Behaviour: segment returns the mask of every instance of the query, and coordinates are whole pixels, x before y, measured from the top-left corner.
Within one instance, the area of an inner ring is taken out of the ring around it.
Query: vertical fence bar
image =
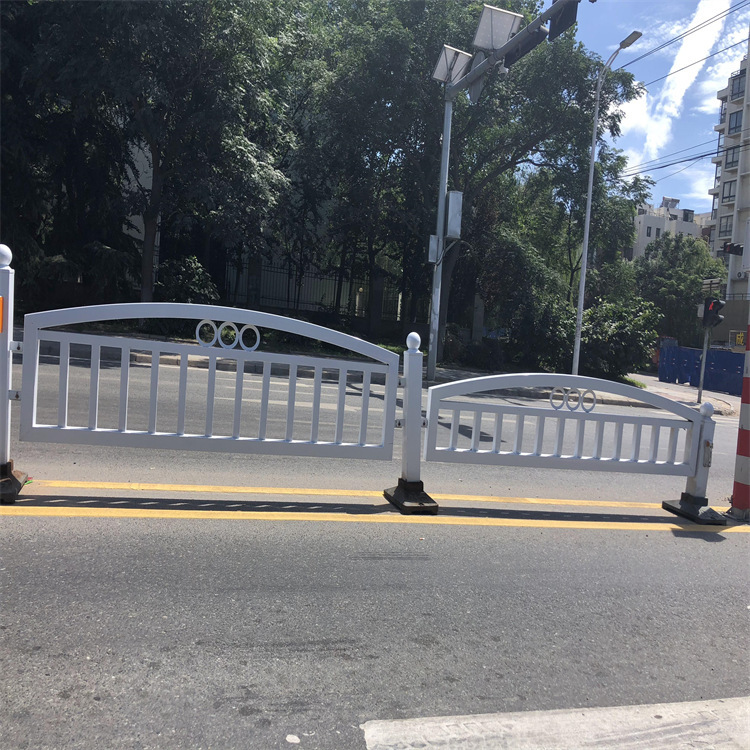
[[[524,424],[525,418],[521,413],[516,416],[516,431],[514,447],[514,454],[520,454],[522,450],[523,437],[524,429]]]
[[[650,450],[649,461],[653,463],[657,462],[659,445],[660,428],[657,424],[651,427],[651,437]]]
[[[293,438],[295,415],[297,375],[298,367],[296,363],[289,366],[289,379],[287,403],[287,417],[285,437],[286,441],[291,441]]]
[[[70,345],[68,340],[60,342],[59,367],[58,402],[58,426],[64,429],[68,424],[68,404],[69,382],[70,352]]]
[[[90,430],[96,430],[98,422],[98,409],[99,391],[101,348],[100,344],[92,344],[90,355],[90,382],[89,405],[89,419],[88,426]]]
[[[343,430],[345,411],[345,402],[348,371],[345,367],[339,370],[338,394],[336,423],[334,441],[337,444],[342,442],[343,436]]]
[[[578,420],[576,426],[576,443],[574,457],[577,458],[581,458],[583,454],[583,450],[585,431],[585,420]]]
[[[180,357],[180,368],[178,392],[178,404],[177,435],[184,435],[185,431],[187,395],[187,384],[189,357],[188,353],[182,353]]]
[[[675,464],[680,429],[673,427],[670,428],[668,448],[666,461],[671,464]]]
[[[622,446],[623,434],[623,423],[618,421],[615,426],[615,443],[613,453],[613,460],[618,461],[621,459]]]
[[[450,441],[449,450],[456,450],[458,446],[457,446],[459,434],[461,411],[460,407],[453,407],[452,411],[451,426]]]
[[[130,347],[122,347],[121,352],[120,394],[118,428],[121,431],[127,431],[127,426],[128,408],[129,386],[130,360]]]
[[[316,365],[314,369],[313,394],[310,441],[315,444],[318,440],[320,407],[322,380],[322,366]]]
[[[371,380],[371,373],[369,370],[363,373],[362,399],[361,408],[359,439],[359,445],[365,445],[367,441],[367,433],[369,414],[369,407]]]
[[[478,451],[480,446],[481,432],[482,412],[478,410],[474,412],[474,416],[472,428],[472,433],[471,450],[475,452]]]
[[[639,459],[641,445],[642,433],[642,426],[638,424],[633,424],[633,441],[631,459],[633,462],[637,462]]]
[[[535,443],[534,450],[534,454],[539,457],[542,453],[543,447],[543,439],[544,435],[545,421],[546,421],[544,416],[539,416],[537,419],[537,427]]]
[[[261,398],[260,409],[259,440],[265,440],[266,437],[269,399],[271,368],[271,363],[267,360],[263,365],[263,376]]]
[[[493,453],[500,453],[502,446],[502,438],[503,416],[503,412],[497,412],[495,416],[494,425],[494,431],[492,449]]]
[[[555,457],[559,457],[562,455],[564,436],[566,421],[564,417],[558,417],[557,419],[554,455]]]
[[[214,416],[215,398],[216,376],[217,360],[216,356],[209,355],[209,363],[206,402],[206,413],[205,436],[210,438],[213,434],[213,426]]]
[[[235,391],[234,398],[233,431],[233,438],[239,438],[241,431],[241,422],[242,406],[244,383],[244,360],[237,359],[236,364]]]
[[[148,431],[152,434],[156,432],[158,393],[158,386],[159,364],[160,356],[158,351],[152,351],[151,371],[150,392],[149,425]]]
[[[602,456],[603,442],[605,422],[600,421],[596,423],[595,438],[595,444],[593,457],[599,460]]]

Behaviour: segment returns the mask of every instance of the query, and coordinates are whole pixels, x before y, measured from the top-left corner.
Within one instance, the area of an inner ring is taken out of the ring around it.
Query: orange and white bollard
[[[731,507],[727,514],[735,520],[750,520],[750,321],[746,335],[746,345],[743,376],[743,384],[741,402],[733,491],[731,499]]]

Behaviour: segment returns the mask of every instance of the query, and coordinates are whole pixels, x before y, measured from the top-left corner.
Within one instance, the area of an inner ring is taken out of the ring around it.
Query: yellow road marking
[[[392,523],[449,526],[479,526],[605,530],[654,531],[699,531],[707,533],[737,533],[750,532],[750,526],[703,526],[685,522],[652,523],[646,522],[506,518],[461,518],[449,516],[414,516],[328,512],[299,512],[196,510],[53,506],[33,506],[24,504],[22,494],[18,505],[0,506],[0,516],[95,517],[128,518],[281,521],[308,521],[348,523]],[[39,487],[62,489],[115,490],[138,492],[163,492],[340,497],[383,499],[382,492],[361,490],[229,486],[118,482],[96,482],[53,480],[34,480],[33,484]],[[570,500],[469,495],[433,494],[434,500],[472,502],[491,502],[509,505],[516,504],[626,508],[651,510],[662,507],[658,503]]]
[[[688,523],[648,523],[523,519],[461,518],[446,516],[371,515],[340,513],[217,511],[121,508],[39,507],[19,505],[0,506],[0,516],[95,517],[205,520],[306,521],[350,523],[405,524],[448,526],[477,526],[614,530],[641,531],[697,531],[718,533],[750,531],[750,527],[744,526],[726,527],[703,527]]]
[[[61,489],[116,490],[154,492],[176,492],[226,494],[317,496],[363,498],[383,498],[383,491],[306,488],[257,487],[239,486],[168,484],[156,483],[106,482],[93,482],[62,480],[34,480],[32,485]],[[660,503],[605,501],[568,500],[518,497],[490,496],[438,493],[432,493],[431,497],[437,501],[488,502],[507,504],[553,505],[589,507],[604,507],[654,510],[661,507]]]

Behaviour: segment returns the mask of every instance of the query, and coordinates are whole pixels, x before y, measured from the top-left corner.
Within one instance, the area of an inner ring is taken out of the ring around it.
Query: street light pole
[[[442,276],[442,268],[445,246],[445,211],[447,196],[447,187],[453,107],[453,98],[446,96],[442,142],[436,234],[436,257],[433,268],[432,293],[432,299],[430,311],[430,326],[427,365],[427,374],[428,380],[434,379],[437,360]]]
[[[583,245],[577,305],[576,325],[572,372],[573,376],[578,374],[582,325],[582,319],[586,277],[592,201],[598,127],[598,121],[601,91],[606,74],[620,51],[630,46],[642,36],[642,32],[634,31],[624,39],[599,72],[596,89],[593,129],[588,180],[587,199],[584,229]]]

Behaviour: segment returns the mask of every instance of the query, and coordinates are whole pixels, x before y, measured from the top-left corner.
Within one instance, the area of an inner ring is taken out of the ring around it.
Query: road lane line
[[[383,491],[333,489],[205,485],[170,484],[166,483],[98,482],[63,480],[34,480],[32,485],[60,489],[115,490],[134,491],[207,493],[226,494],[319,496],[365,498],[383,498]],[[430,496],[437,501],[450,501],[513,504],[576,506],[585,507],[604,507],[654,510],[661,508],[661,503],[573,500],[499,496],[470,495],[466,494],[434,493]]]
[[[175,492],[227,494],[319,496],[363,498],[383,498],[383,491],[308,488],[291,488],[211,485],[196,485],[153,483],[108,482],[94,482],[63,480],[34,480],[34,484],[43,487],[76,489]],[[430,496],[437,501],[479,502],[486,503],[572,506],[585,507],[603,507],[652,510],[661,508],[661,503],[598,500],[594,501],[562,499],[472,495],[441,493],[434,493]],[[716,507],[718,513],[726,509]]]
[[[593,521],[511,518],[473,518],[446,516],[433,516],[371,515],[359,513],[252,511],[181,510],[130,508],[103,508],[60,506],[31,506],[22,504],[0,506],[0,516],[27,516],[83,518],[167,519],[184,520],[228,520],[279,521],[429,525],[438,526],[472,526],[553,529],[643,531],[658,531],[716,533],[749,532],[750,526],[707,527],[693,524],[668,521],[664,523]]]

